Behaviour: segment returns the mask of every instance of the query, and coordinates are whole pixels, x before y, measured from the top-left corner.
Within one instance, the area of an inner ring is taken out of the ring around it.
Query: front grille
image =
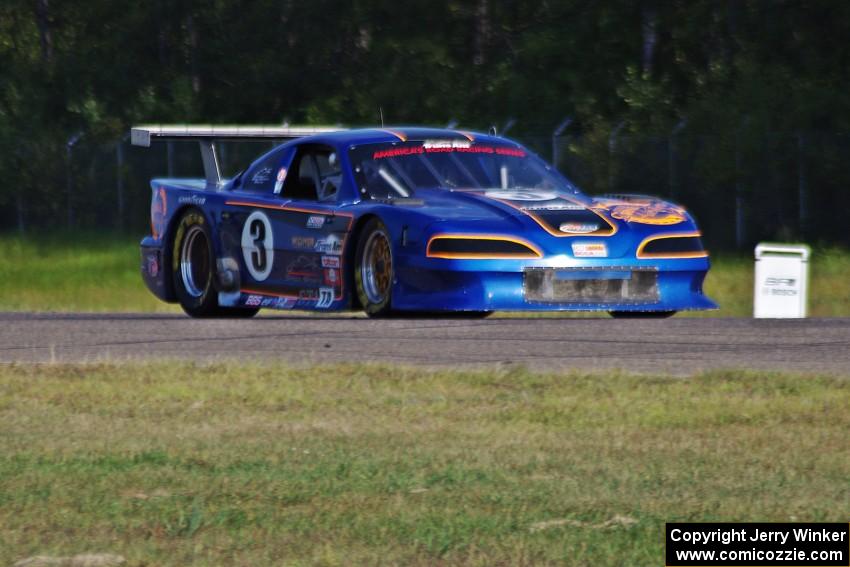
[[[627,267],[614,267],[610,268],[532,268],[524,270],[524,297],[528,302],[549,303],[592,304],[608,303],[615,304],[631,303],[629,304],[656,303],[659,298],[657,279],[657,271],[653,269],[638,269]]]

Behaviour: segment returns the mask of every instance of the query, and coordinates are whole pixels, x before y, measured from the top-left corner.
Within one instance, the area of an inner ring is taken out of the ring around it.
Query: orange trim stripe
[[[492,235],[442,234],[431,236],[426,247],[426,257],[446,259],[522,259],[543,258],[543,253],[539,248],[530,242],[510,236]],[[474,240],[507,241],[527,247],[530,253],[503,254],[493,253],[431,253],[431,244],[437,239]]]
[[[395,136],[401,141],[405,142],[408,140],[407,136],[403,133],[398,131],[384,128],[381,129],[381,130],[389,133]]]
[[[340,216],[349,218],[349,224],[348,228],[350,229],[353,222],[354,215],[351,213],[312,209],[296,207],[291,207],[284,205],[274,205],[241,201],[226,201],[225,205],[239,206],[254,207],[275,210],[306,213],[328,216]]]
[[[636,252],[636,257],[640,259],[682,259],[701,258],[708,257],[709,253],[707,250],[687,252],[655,253],[644,253],[643,250],[650,242],[658,240],[677,238],[700,238],[702,235],[700,231],[695,232],[673,233],[652,236],[644,239],[639,246]]]
[[[474,136],[471,132],[465,131],[456,131],[466,137],[470,142],[476,141]]]

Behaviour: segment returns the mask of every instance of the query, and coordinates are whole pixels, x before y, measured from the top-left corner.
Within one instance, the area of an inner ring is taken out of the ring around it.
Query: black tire
[[[357,242],[353,271],[356,293],[361,306],[369,317],[386,317],[392,315],[392,287],[394,279],[392,252],[392,242],[386,226],[377,218],[372,218],[364,227]]]
[[[186,211],[179,220],[174,236],[172,252],[172,277],[177,298],[183,310],[192,317],[198,318],[221,317],[235,318],[252,317],[259,310],[255,308],[223,308],[218,305],[217,292],[215,284],[215,259],[210,228],[206,219],[202,212],[194,208]]]
[[[674,310],[672,311],[610,311],[609,313],[613,318],[626,319],[662,319],[671,317],[678,312]]]

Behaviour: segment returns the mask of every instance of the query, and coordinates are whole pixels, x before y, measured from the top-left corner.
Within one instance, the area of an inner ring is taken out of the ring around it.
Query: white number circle
[[[246,266],[252,277],[257,281],[264,281],[270,275],[273,263],[274,251],[274,242],[271,224],[268,218],[263,212],[255,211],[248,216],[243,227],[241,245]]]

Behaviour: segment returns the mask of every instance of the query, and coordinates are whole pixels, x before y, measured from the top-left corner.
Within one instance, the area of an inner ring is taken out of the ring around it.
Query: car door
[[[328,146],[304,144],[268,154],[256,162],[234,185],[230,198],[226,201],[229,230],[223,230],[223,238],[231,242],[223,247],[236,251],[230,255],[239,266],[241,295],[232,299],[244,305],[281,308],[328,309],[338,307],[344,303],[344,285],[342,255],[352,216],[336,212],[336,200],[342,177],[335,159],[335,150]]]
[[[343,255],[346,240],[351,227],[352,215],[338,211],[337,204],[343,177],[337,152],[333,147],[314,144],[305,144],[298,147],[280,194],[286,203],[281,212],[290,230],[289,240],[281,243],[282,255],[286,262],[285,279],[287,288],[297,291],[300,306],[318,309],[327,309],[342,301],[344,296]]]
[[[251,306],[278,306],[282,302],[277,299],[285,292],[285,278],[280,266],[281,261],[279,243],[285,240],[289,231],[284,218],[276,211],[286,203],[280,196],[284,180],[296,153],[295,148],[290,145],[277,148],[258,159],[243,173],[234,179],[221,214],[220,230],[222,251],[219,270],[238,270],[238,277],[234,287],[218,297],[220,304],[245,304]]]

